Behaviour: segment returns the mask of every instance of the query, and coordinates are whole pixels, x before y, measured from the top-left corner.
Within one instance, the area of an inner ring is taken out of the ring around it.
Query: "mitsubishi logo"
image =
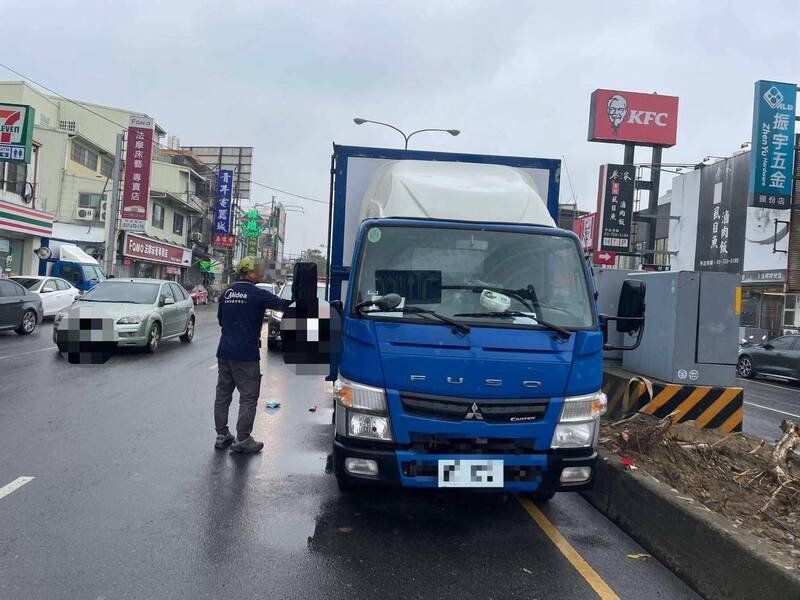
[[[473,420],[471,419],[479,420],[483,420],[483,416],[477,404],[478,403],[473,402],[465,417],[465,420]]]

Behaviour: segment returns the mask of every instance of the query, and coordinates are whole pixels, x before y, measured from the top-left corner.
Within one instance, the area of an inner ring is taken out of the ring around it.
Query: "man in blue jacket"
[[[218,365],[218,378],[214,411],[216,435],[215,449],[231,447],[231,451],[240,453],[259,452],[264,444],[253,439],[251,435],[255,419],[261,383],[260,358],[260,341],[265,309],[286,310],[293,301],[282,299],[254,284],[261,279],[253,259],[245,256],[238,264],[236,270],[236,280],[220,297],[218,309],[218,321],[222,331],[217,353]],[[239,390],[239,408],[236,439],[228,430],[228,415],[234,388]]]

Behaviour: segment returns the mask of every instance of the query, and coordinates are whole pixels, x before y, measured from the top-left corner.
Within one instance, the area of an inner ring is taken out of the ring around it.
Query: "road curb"
[[[725,518],[682,496],[675,490],[639,470],[631,471],[621,464],[618,458],[601,450],[593,489],[580,494],[704,597],[713,600],[750,599],[769,600],[800,599],[800,572],[786,569],[776,558],[776,551],[752,534],[740,530]]]

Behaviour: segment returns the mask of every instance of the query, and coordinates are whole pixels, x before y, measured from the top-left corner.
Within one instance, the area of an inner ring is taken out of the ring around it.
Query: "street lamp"
[[[408,147],[409,139],[416,134],[423,132],[443,132],[448,133],[452,136],[457,136],[460,134],[460,130],[454,129],[447,129],[429,128],[417,130],[407,134],[397,127],[390,124],[361,118],[354,118],[353,120],[356,125],[361,125],[365,123],[370,123],[388,127],[398,132],[403,136],[405,144],[404,147],[407,151]]]

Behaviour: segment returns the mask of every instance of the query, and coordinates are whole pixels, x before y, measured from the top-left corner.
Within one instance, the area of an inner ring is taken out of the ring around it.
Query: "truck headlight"
[[[591,446],[593,442],[596,420],[580,423],[561,423],[556,426],[552,439],[551,448],[583,448]]]
[[[378,413],[387,413],[387,407],[384,389],[350,381],[340,376],[334,385],[334,399],[340,404],[345,407],[357,410],[370,411]]]
[[[606,412],[607,402],[607,397],[603,392],[599,391],[594,393],[585,395],[569,397],[564,398],[562,410],[559,422],[570,422],[585,421],[602,416]]]
[[[140,316],[126,316],[117,320],[117,324],[138,324],[142,322],[143,318]]]
[[[392,435],[388,417],[377,415],[352,411],[348,410],[348,436],[357,438],[378,440],[381,441],[392,441]]]

